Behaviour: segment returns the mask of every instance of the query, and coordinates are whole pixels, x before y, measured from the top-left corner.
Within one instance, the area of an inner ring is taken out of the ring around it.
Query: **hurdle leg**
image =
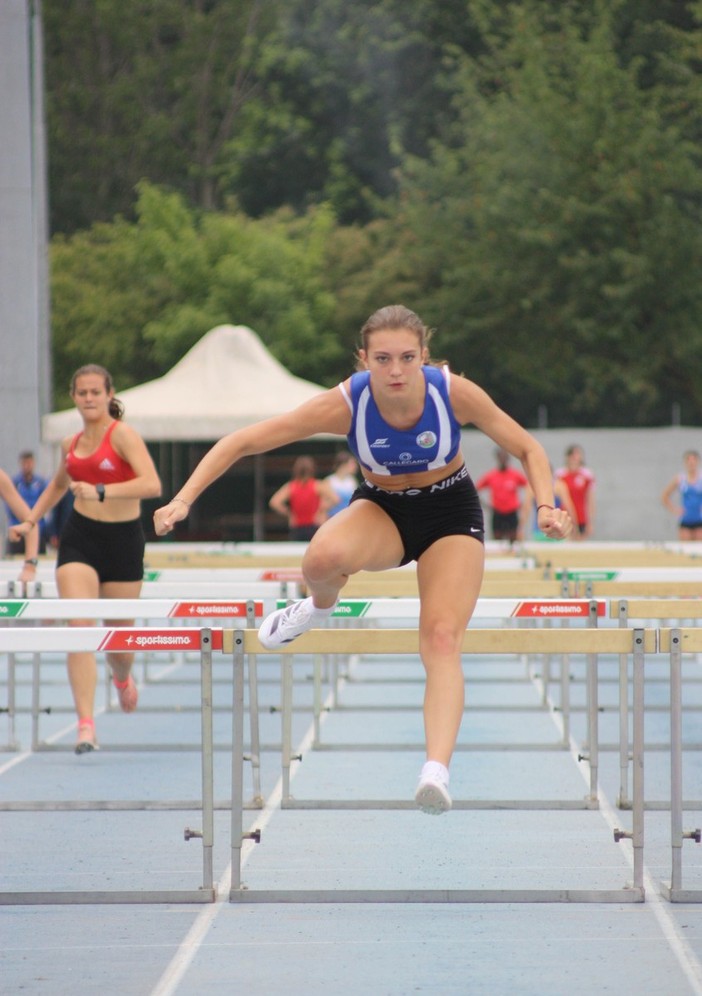
[[[34,752],[39,749],[39,729],[40,701],[40,652],[35,652],[32,656],[32,707],[31,705],[32,719],[31,748]]]
[[[561,672],[560,677],[561,699],[562,733],[562,742],[563,746],[567,747],[570,740],[570,654],[563,654],[561,657]]]
[[[253,789],[253,805],[262,808],[263,800],[261,785],[260,756],[261,758],[260,739],[258,685],[257,654],[249,654],[247,664],[249,699],[250,755]],[[246,607],[247,615],[247,624],[249,628],[255,628],[255,604],[253,600],[249,600]]]
[[[598,655],[592,653],[587,655],[587,711],[588,733],[588,758],[590,773],[590,799],[596,802],[598,795],[598,712],[599,708],[598,693]]]
[[[313,663],[313,749],[319,748],[321,738],[321,723],[322,701],[322,665],[323,659],[322,655],[315,654]]]
[[[16,750],[19,746],[16,739],[15,717],[16,711],[16,657],[14,653],[7,654],[7,705],[6,709],[7,719],[7,740],[6,749],[11,750]]]
[[[645,739],[644,724],[645,720],[644,703],[645,672],[644,635],[642,630],[636,630],[634,640],[633,665],[633,792],[632,835],[634,866],[634,888],[639,889],[643,898],[644,892],[644,748]]]
[[[203,629],[201,639],[201,721],[202,743],[202,800],[203,822],[202,834],[203,852],[203,889],[213,889],[214,802],[213,739],[213,686],[212,663],[212,629]]]
[[[541,703],[544,707],[548,705],[548,694],[551,677],[551,662],[552,658],[550,654],[544,654],[542,657],[542,692]],[[544,620],[544,628],[551,628],[552,620],[548,618]]]
[[[620,808],[629,808],[630,804],[628,793],[630,744],[629,743],[629,698],[628,675],[628,656],[620,653],[619,658],[619,749],[620,783],[617,805]],[[627,600],[621,600],[618,605],[619,628],[626,628],[628,624],[628,604]]]
[[[241,889],[241,859],[243,832],[243,762],[244,680],[244,672],[245,660],[243,632],[237,631],[234,635],[233,668],[232,731],[232,756],[231,825],[231,877],[230,896]]]
[[[293,655],[281,655],[282,706],[282,792],[281,809],[290,799],[290,773],[292,757],[292,723],[293,701]],[[317,654],[315,660],[315,671],[317,666]]]
[[[628,794],[630,749],[629,736],[629,707],[628,656],[621,654],[619,658],[619,754],[620,784],[617,804],[619,808],[627,808],[631,805]]]
[[[682,641],[678,630],[672,630],[671,634],[670,665],[670,728],[671,750],[671,836],[672,857],[670,889],[671,894],[682,888],[683,804],[682,793]]]

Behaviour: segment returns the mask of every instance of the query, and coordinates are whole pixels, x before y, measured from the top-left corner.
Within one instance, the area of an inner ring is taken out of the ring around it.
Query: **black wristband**
[[[98,499],[100,503],[104,502],[105,498],[105,486],[102,482],[95,485],[96,491],[98,495]]]
[[[38,559],[36,558],[27,558],[23,561],[25,565],[35,566],[35,568],[38,564]]]

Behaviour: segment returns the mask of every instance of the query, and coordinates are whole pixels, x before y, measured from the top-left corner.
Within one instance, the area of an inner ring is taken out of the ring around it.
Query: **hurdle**
[[[702,903],[702,889],[684,889],[682,879],[682,849],[686,839],[699,844],[702,840],[702,832],[699,828],[690,830],[683,830],[683,789],[682,782],[683,770],[682,747],[682,658],[685,653],[702,653],[702,631],[698,628],[684,628],[672,629],[664,628],[659,631],[659,651],[669,654],[670,664],[671,780],[670,801],[671,823],[671,845],[672,853],[670,882],[662,883],[662,894],[672,903]]]
[[[253,839],[259,844],[261,837],[258,831],[243,833],[243,720],[245,659],[250,653],[280,655],[282,668],[290,675],[296,655],[335,654],[417,654],[416,633],[405,630],[332,629],[310,631],[296,639],[295,646],[264,650],[254,631],[236,629],[223,632],[223,653],[232,653],[234,674],[231,845],[232,851],[230,901],[237,903],[344,903],[367,902],[401,903],[540,902],[596,902],[627,903],[644,902],[643,867],[644,828],[642,807],[644,767],[643,744],[643,682],[645,655],[656,650],[656,631],[623,629],[539,630],[512,630],[504,629],[465,631],[461,652],[472,654],[548,653],[631,654],[634,668],[636,720],[634,726],[635,773],[631,831],[617,829],[614,833],[615,843],[630,838],[633,849],[633,882],[617,889],[479,889],[475,890],[429,889],[318,889],[308,890],[252,889],[241,884],[242,841]]]
[[[172,600],[147,598],[129,599],[48,599],[0,600],[0,620],[8,624],[0,629],[0,651],[8,651],[8,697],[7,714],[10,727],[10,743],[15,742],[14,723],[16,714],[15,687],[16,657],[9,647],[6,637],[9,626],[19,621],[89,619],[102,620],[107,616],[114,619],[167,620],[180,623],[189,620],[218,619],[245,620],[250,628],[263,616],[265,603],[260,599],[207,601],[186,597]],[[255,657],[250,661],[249,690],[253,795],[252,805],[259,807],[262,803],[260,787],[260,748],[257,670]],[[32,654],[32,698],[31,711],[32,723],[31,746],[32,751],[67,749],[60,746],[45,743],[40,740],[39,721],[42,713],[65,711],[55,707],[43,708],[40,700],[41,688],[41,653],[35,650]],[[137,749],[156,750],[172,750],[175,746],[150,744]],[[136,748],[134,744],[124,744],[105,749],[128,751]],[[200,745],[178,744],[177,750],[200,750]],[[267,601],[271,606],[270,589],[258,587],[268,593]],[[108,676],[107,683],[108,705],[111,684]],[[183,653],[181,647],[174,647],[177,653]],[[230,750],[227,744],[218,749]],[[30,648],[25,644],[21,649],[25,651]]]
[[[222,649],[222,630],[183,628],[176,629],[75,627],[63,629],[37,627],[33,628],[9,628],[3,631],[3,643],[6,649],[15,651],[56,649],[63,651],[123,651],[138,646],[147,646],[155,652],[176,648],[199,652],[201,676],[202,795],[202,830],[184,829],[185,841],[198,837],[202,842],[202,884],[196,889],[134,890],[15,891],[0,891],[0,905],[31,905],[109,903],[212,903],[217,899],[213,878],[213,842],[214,838],[212,684],[212,653]]]
[[[537,565],[593,567],[598,568],[612,563],[633,567],[674,566],[700,565],[701,552],[695,548],[695,543],[667,542],[662,543],[601,541],[589,539],[585,542],[570,540],[549,543],[526,541],[519,546],[518,552],[534,559]]]
[[[548,626],[555,617],[563,623],[579,620],[596,627],[598,618],[605,615],[607,607],[605,601],[572,599],[487,599],[479,598],[472,620],[500,620],[525,624],[542,623]],[[351,621],[364,623],[381,620],[410,620],[416,624],[419,616],[419,600],[408,598],[349,599],[341,598],[330,618],[334,621]],[[597,808],[598,745],[598,666],[597,655],[589,654],[587,662],[587,704],[589,755],[591,782],[589,795],[578,801],[555,800],[542,803],[543,808]],[[570,745],[570,703],[568,658],[563,657],[560,671],[561,700],[558,709],[544,696],[540,704],[530,707],[538,712],[548,708],[560,712],[561,738],[557,741],[524,745],[514,744],[490,744],[490,750],[568,750]],[[323,743],[321,738],[322,696],[321,682],[322,656],[314,655],[314,730],[312,748],[318,750],[353,749],[347,744],[339,745]],[[292,681],[283,682],[283,728],[290,729],[289,716],[292,710]],[[289,770],[283,767],[283,808],[304,808],[305,804],[289,795]],[[366,744],[355,748],[370,750],[406,750],[408,744]],[[549,679],[548,670],[549,656],[544,656],[541,681],[545,690]],[[491,707],[487,711],[525,711],[526,705]],[[338,698],[338,674],[332,686],[334,708],[343,709]],[[458,745],[457,750],[488,750],[486,744]],[[511,803],[500,803],[505,809]],[[486,707],[474,706],[482,712]],[[467,705],[464,711],[471,711],[471,706]],[[287,743],[287,755],[292,747]],[[412,708],[398,705],[397,709]]]
[[[618,620],[620,626],[626,627],[630,621],[648,621],[656,623],[660,626],[673,620],[682,621],[702,619],[702,600],[686,598],[652,599],[621,599],[611,601],[609,610],[610,618]],[[630,808],[629,787],[630,751],[628,716],[629,710],[628,660],[624,655],[619,662],[619,701],[620,707],[619,722],[620,783],[617,806],[622,809]],[[645,800],[644,805],[647,810],[669,809],[669,802],[662,800]],[[670,743],[647,743],[645,749],[666,751],[670,749]],[[684,809],[698,809],[701,804],[694,801],[687,801],[682,804]],[[702,750],[702,743],[685,743],[685,750]]]

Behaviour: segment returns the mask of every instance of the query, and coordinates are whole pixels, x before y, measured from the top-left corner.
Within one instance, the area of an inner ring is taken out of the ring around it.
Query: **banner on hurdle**
[[[64,600],[6,599],[0,601],[0,619],[13,619],[80,618],[85,615],[91,618],[115,617],[123,614],[140,617],[165,618],[247,618],[249,611],[249,603],[245,601],[219,601],[197,600],[179,601],[135,599],[125,600],[110,600],[108,612],[104,600]],[[263,616],[263,602],[252,600],[250,604],[255,618]]]
[[[593,610],[598,617],[605,617],[607,613],[607,600],[569,598],[555,599],[509,599],[489,598],[478,600],[473,618],[590,618]],[[392,618],[417,618],[419,613],[419,598],[409,598],[342,599],[338,602],[331,618],[362,618],[369,619]],[[286,599],[278,599],[276,608],[283,608],[287,603]]]

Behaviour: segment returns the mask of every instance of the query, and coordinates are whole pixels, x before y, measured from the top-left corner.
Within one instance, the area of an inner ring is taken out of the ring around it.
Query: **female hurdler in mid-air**
[[[565,538],[573,528],[569,514],[555,507],[550,462],[540,443],[493,402],[486,392],[468,379],[451,373],[446,365],[432,365],[429,358],[429,331],[419,317],[404,306],[394,305],[377,310],[362,327],[358,371],[347,380],[289,412],[226,435],[211,448],[173,499],[154,513],[155,533],[163,536],[187,516],[191,504],[238,459],[281,447],[321,432],[345,435],[364,477],[347,508],[324,523],[310,541],[301,564],[309,596],[269,615],[260,626],[259,639],[266,648],[280,647],[329,617],[349,576],[361,570],[380,571],[416,561],[420,604],[419,650],[426,674],[424,705],[426,757],[415,796],[419,808],[434,815],[451,809],[448,769],[464,711],[464,680],[460,650],[462,637],[478,599],[484,567],[484,528],[480,502],[459,447],[461,426],[471,423],[521,462],[538,506],[538,526],[549,538]]]

